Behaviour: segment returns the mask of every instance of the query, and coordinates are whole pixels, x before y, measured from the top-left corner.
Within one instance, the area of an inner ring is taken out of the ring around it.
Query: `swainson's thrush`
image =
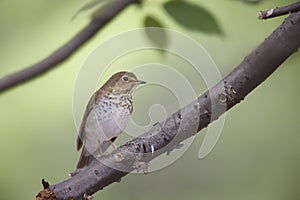
[[[125,128],[133,109],[132,98],[132,94],[136,87],[146,82],[138,80],[134,74],[130,72],[118,72],[111,77],[103,86],[92,95],[86,108],[80,128],[77,140],[77,150],[80,150],[83,145],[82,152],[78,163],[76,171],[89,165],[92,161],[96,157],[104,153]]]

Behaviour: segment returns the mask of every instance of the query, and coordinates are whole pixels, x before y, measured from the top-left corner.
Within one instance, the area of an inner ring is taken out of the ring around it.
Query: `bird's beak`
[[[140,80],[138,80],[137,83],[140,84],[145,84],[147,82]]]

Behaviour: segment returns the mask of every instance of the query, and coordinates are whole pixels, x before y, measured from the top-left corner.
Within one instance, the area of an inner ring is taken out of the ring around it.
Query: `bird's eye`
[[[127,82],[129,80],[127,76],[125,76],[121,79],[123,79],[123,81]]]

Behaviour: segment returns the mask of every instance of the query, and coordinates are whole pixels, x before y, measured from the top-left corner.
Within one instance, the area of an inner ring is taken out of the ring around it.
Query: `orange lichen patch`
[[[45,189],[40,192],[39,193],[36,197],[36,200],[57,200],[53,190],[52,190],[48,188],[49,189]]]

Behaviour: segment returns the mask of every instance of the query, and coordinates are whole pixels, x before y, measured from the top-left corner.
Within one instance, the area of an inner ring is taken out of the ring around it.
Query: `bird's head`
[[[147,82],[139,80],[138,80],[136,76],[131,72],[122,71],[122,72],[115,73],[104,85],[105,89],[110,92],[114,94],[132,94],[136,87],[141,84],[145,84]]]

